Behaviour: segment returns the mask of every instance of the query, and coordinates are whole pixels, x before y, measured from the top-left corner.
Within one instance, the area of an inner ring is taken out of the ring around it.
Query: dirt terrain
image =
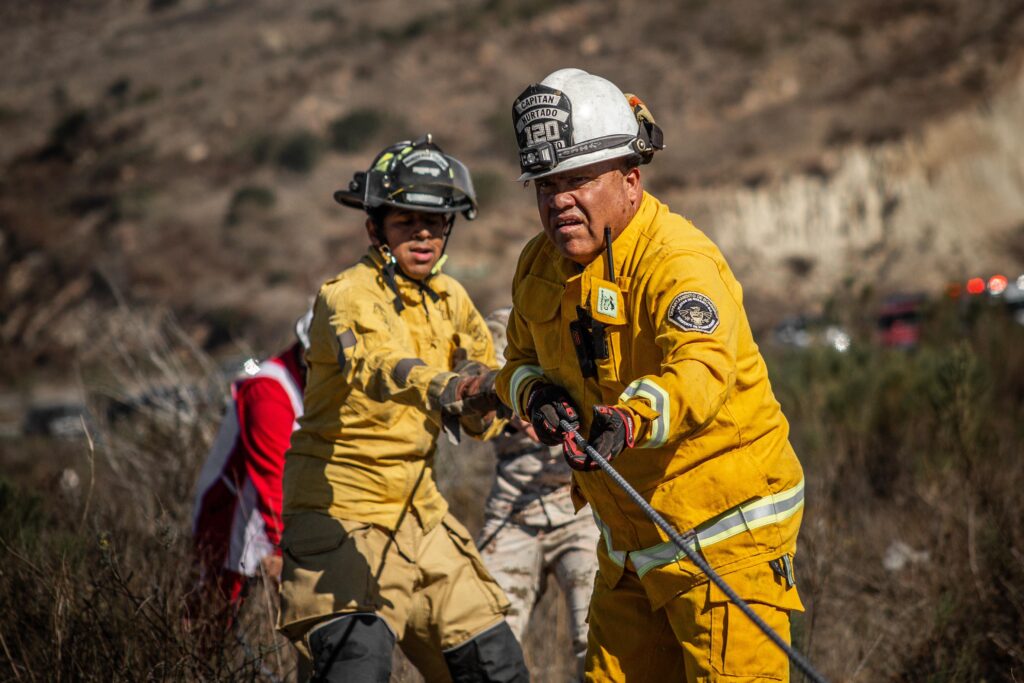
[[[795,0],[659,3],[482,0],[352,3],[198,0],[96,1],[7,3],[0,10],[0,165],[0,338],[6,350],[1,374],[8,379],[85,364],[121,329],[118,316],[175,314],[199,346],[218,353],[273,350],[320,281],[358,257],[363,249],[361,217],[334,204],[330,195],[386,141],[429,131],[474,171],[482,208],[480,220],[456,226],[449,267],[485,309],[503,302],[519,248],[536,230],[531,189],[517,185],[509,106],[520,89],[556,68],[576,64],[642,95],[665,128],[668,147],[645,172],[649,187],[721,241],[753,300],[755,324],[770,325],[784,310],[816,305],[842,277],[894,243],[848,225],[858,219],[856,196],[875,176],[849,174],[850,155],[889,155],[932,132],[956,152],[958,135],[946,122],[986,110],[1018,84],[1024,41],[1024,2],[947,0],[800,1]],[[1020,266],[1023,217],[1011,201],[994,226],[970,218],[992,208],[991,196],[950,221],[923,221],[942,234],[977,230],[976,242],[993,244],[960,269],[996,267],[992,251],[1011,266]],[[897,158],[897,166],[939,175],[951,151]],[[900,246],[902,258],[883,260],[890,283],[928,267]],[[861,223],[893,214],[885,193],[873,192],[859,207]],[[834,221],[792,208],[794,183],[805,203],[833,206]],[[1024,187],[1018,155],[1010,176],[1004,198]],[[1001,118],[998,123],[1019,146],[1021,129]],[[923,223],[913,212],[886,230]],[[951,189],[926,183],[915,197]],[[779,232],[787,220],[801,229]],[[973,149],[969,135],[959,147]]]

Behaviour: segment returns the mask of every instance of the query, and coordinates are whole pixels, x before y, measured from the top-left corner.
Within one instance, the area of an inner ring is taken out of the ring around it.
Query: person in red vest
[[[240,608],[252,579],[261,573],[277,581],[280,574],[281,562],[279,544],[282,527],[282,481],[285,452],[303,411],[303,393],[306,379],[305,350],[308,346],[308,330],[313,312],[309,311],[296,322],[297,341],[281,353],[260,363],[246,362],[245,374],[232,383],[225,416],[197,481],[193,525],[193,543],[199,568],[200,596],[219,596],[229,624]]]

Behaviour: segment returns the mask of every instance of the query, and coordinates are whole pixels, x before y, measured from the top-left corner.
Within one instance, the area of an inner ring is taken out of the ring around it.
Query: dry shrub
[[[795,353],[768,353],[773,385],[792,426],[791,438],[806,469],[807,502],[797,564],[798,580],[808,611],[794,620],[794,641],[832,681],[1011,681],[1024,679],[1024,498],[1020,445],[1024,438],[1024,330],[994,308],[966,312],[937,311],[916,351],[898,352],[861,344],[842,354],[821,349]],[[81,444],[86,475],[76,493],[36,482],[31,486],[0,482],[0,555],[0,671],[13,680],[272,680],[293,678],[293,652],[273,631],[275,592],[257,585],[233,632],[219,631],[213,605],[183,621],[194,583],[188,541],[193,481],[220,414],[225,380],[170,320],[130,328],[132,352],[112,338],[103,376],[89,378],[97,429],[93,451]],[[456,515],[476,532],[494,468],[489,447],[471,442],[458,450],[442,445],[437,460],[438,480]],[[536,681],[565,681],[572,670],[562,599],[553,582],[535,612],[523,648]],[[397,654],[393,681],[417,681],[420,676]]]
[[[925,328],[921,346],[910,352],[855,345],[847,355],[825,350],[769,357],[774,388],[792,425],[792,440],[806,469],[808,494],[798,562],[801,590],[809,611],[795,621],[795,640],[833,681],[1014,681],[1024,675],[1024,544],[1021,452],[1024,410],[1024,328],[1014,325],[1001,310],[978,311],[939,311]]]
[[[146,324],[139,317],[126,329],[112,330],[102,379],[91,380],[93,423],[101,426],[83,446],[88,474],[79,488],[56,495],[44,490],[40,493],[6,483],[0,484],[0,514],[17,522],[0,530],[0,546],[4,555],[0,586],[0,646],[8,676],[16,680],[284,680],[295,666],[289,646],[272,631],[275,606],[266,588],[257,585],[233,629],[226,629],[218,605],[194,599],[195,580],[189,535],[194,481],[222,412],[225,381],[207,357],[195,348],[171,319]]]

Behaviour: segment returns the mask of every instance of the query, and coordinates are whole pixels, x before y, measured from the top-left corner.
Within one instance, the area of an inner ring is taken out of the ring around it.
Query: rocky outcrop
[[[824,154],[820,164],[802,174],[758,187],[724,187],[689,189],[672,199],[716,240],[745,283],[768,283],[791,301],[804,303],[834,289],[841,282],[871,284],[876,291],[936,291],[950,281],[1002,271],[1015,275],[1024,265],[1024,71],[985,104],[928,125],[912,137],[871,147],[853,147]]]

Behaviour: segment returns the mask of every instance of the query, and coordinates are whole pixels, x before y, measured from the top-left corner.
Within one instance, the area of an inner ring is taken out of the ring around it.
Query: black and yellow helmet
[[[466,166],[456,159],[444,153],[429,134],[415,141],[404,141],[393,144],[379,153],[367,171],[356,173],[346,189],[334,192],[334,199],[343,205],[368,211],[385,206],[432,213],[454,214],[460,211],[469,221],[476,217],[477,205],[471,177]]]

